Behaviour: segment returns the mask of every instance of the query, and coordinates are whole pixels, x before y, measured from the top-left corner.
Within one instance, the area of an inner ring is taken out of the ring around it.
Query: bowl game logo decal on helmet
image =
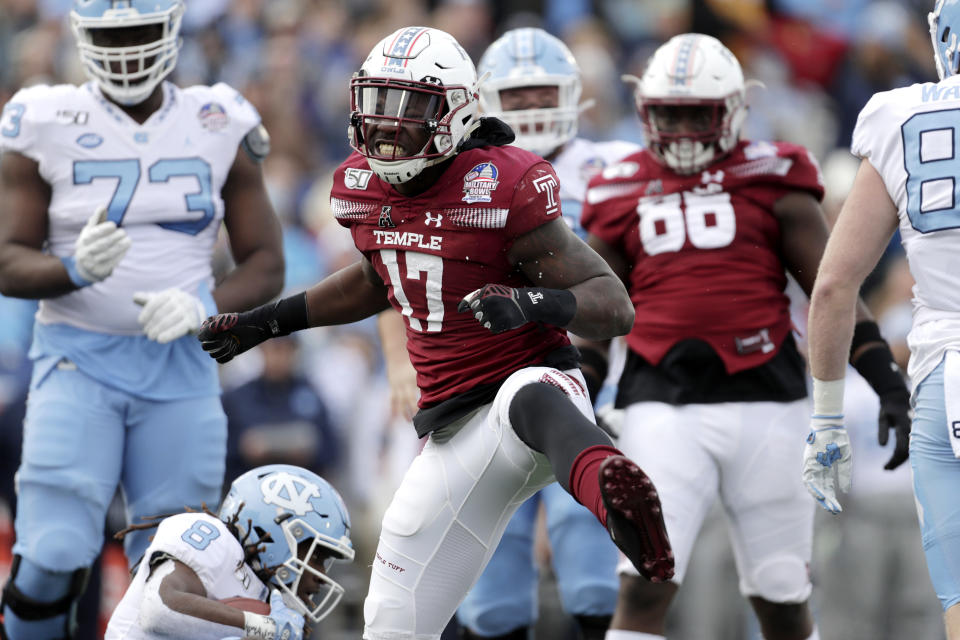
[[[491,202],[491,194],[497,187],[499,183],[498,176],[498,171],[495,165],[491,163],[482,163],[473,167],[464,177],[464,184],[463,188],[464,194],[463,201],[468,203],[483,202]]]

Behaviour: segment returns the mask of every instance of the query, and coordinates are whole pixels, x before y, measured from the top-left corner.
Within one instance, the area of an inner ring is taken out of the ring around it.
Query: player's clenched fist
[[[498,333],[517,328],[528,322],[544,322],[562,327],[569,323],[576,311],[576,299],[572,293],[566,290],[535,287],[515,288],[500,284],[487,284],[464,297],[458,305],[458,312],[472,311],[478,322],[494,333]]]
[[[222,313],[208,318],[202,323],[198,336],[204,350],[221,363],[229,362],[234,356],[244,352],[270,338],[289,335],[290,333],[309,327],[308,323],[305,292],[240,313]]]
[[[258,325],[251,316],[253,312],[225,313],[209,317],[202,324],[197,337],[200,341],[203,349],[212,357],[221,363],[227,363],[235,356],[246,351],[271,337],[271,333],[264,327]]]

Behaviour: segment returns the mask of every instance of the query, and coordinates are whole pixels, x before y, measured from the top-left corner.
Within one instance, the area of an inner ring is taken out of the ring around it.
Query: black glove
[[[851,355],[862,345],[874,342],[880,343],[861,352],[852,365],[870,385],[877,395],[880,401],[878,440],[881,446],[886,446],[889,439],[889,431],[894,428],[897,434],[893,455],[883,468],[890,470],[895,469],[907,459],[909,454],[909,436],[911,428],[910,409],[910,393],[888,346],[881,336],[875,324],[871,320],[856,324],[851,350]]]
[[[883,467],[888,470],[894,469],[904,462],[909,457],[909,439],[911,428],[909,393],[889,392],[879,397],[880,403],[878,441],[881,446],[886,446],[888,442],[890,429],[895,430],[895,444],[894,451],[889,461]]]
[[[229,362],[234,356],[244,352],[273,336],[266,328],[250,322],[249,312],[220,314],[207,318],[202,324],[197,337],[200,341],[203,349],[208,352],[210,356],[222,364]]]
[[[301,293],[240,313],[224,313],[207,318],[201,325],[198,337],[204,350],[221,364],[227,363],[235,356],[246,351],[272,337],[285,336],[309,326],[305,293]]]
[[[493,333],[499,333],[520,327],[528,322],[543,322],[562,327],[569,323],[576,311],[576,298],[569,290],[533,287],[515,288],[500,284],[488,284],[464,297],[458,305],[458,312],[472,311],[479,322]]]

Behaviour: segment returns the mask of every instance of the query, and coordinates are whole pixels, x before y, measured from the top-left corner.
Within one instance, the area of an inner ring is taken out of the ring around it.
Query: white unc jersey
[[[557,174],[560,184],[561,211],[565,220],[582,239],[587,236],[580,223],[582,204],[586,196],[587,183],[594,175],[628,155],[640,150],[640,146],[629,142],[621,141],[593,142],[582,138],[575,138],[564,146],[561,152],[551,163]]]
[[[854,131],[851,149],[854,155],[868,159],[882,177],[890,197],[898,209],[900,235],[915,282],[913,304],[913,327],[908,337],[911,353],[908,375],[916,386],[938,365],[946,349],[960,349],[960,172],[960,76],[955,75],[936,83],[924,83],[875,94],[861,112]]]
[[[164,554],[177,560],[191,568],[202,582],[208,598],[220,600],[232,597],[245,597],[266,601],[268,589],[245,562],[243,548],[221,520],[204,513],[182,513],[167,518],[161,522],[152,541],[138,567],[133,580],[111,618],[105,636],[105,640],[145,640],[154,636],[143,633],[138,627],[137,621],[146,581],[150,572],[149,561],[155,554]]]
[[[135,291],[155,291],[177,286],[210,302],[209,291],[212,287],[211,253],[225,209],[220,193],[244,136],[261,121],[257,112],[238,92],[224,84],[181,89],[170,83],[163,83],[164,105],[141,126],[104,98],[96,84],[88,83],[79,87],[68,85],[29,87],[18,92],[4,108],[0,129],[0,151],[16,151],[38,162],[41,176],[52,188],[52,198],[49,212],[48,251],[59,258],[73,255],[76,237],[93,212],[102,205],[108,206],[108,217],[126,230],[132,242],[128,252],[108,279],[56,298],[41,301],[37,320],[42,324],[60,323],[87,330],[116,335],[141,334],[137,319],[140,309],[132,300]]]

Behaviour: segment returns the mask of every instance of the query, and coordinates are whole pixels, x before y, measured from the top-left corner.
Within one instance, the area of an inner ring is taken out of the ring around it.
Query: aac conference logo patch
[[[216,102],[211,102],[202,106],[198,114],[199,119],[202,127],[207,130],[212,132],[216,132],[225,128],[229,122],[229,118],[223,106]]]
[[[498,178],[498,169],[491,163],[482,163],[473,167],[464,177],[464,184],[463,188],[464,194],[462,200],[467,203],[484,202],[491,202],[491,197],[492,193],[497,187],[499,183]]]

